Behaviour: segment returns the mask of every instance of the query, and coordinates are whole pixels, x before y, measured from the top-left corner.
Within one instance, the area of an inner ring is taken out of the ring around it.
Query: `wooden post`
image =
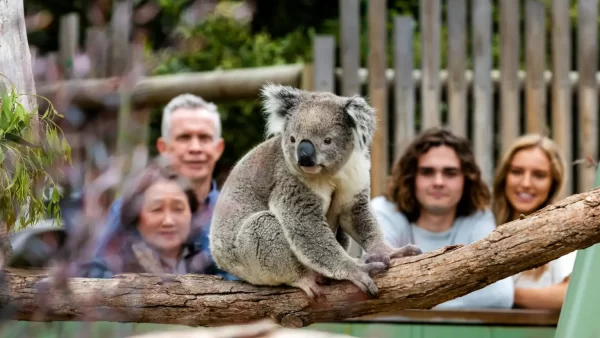
[[[335,92],[335,41],[333,36],[328,35],[326,36],[316,36],[314,40],[314,45],[313,49],[314,57],[314,83],[316,91],[320,91]]]
[[[126,72],[130,61],[130,46],[129,39],[132,28],[132,22],[133,4],[132,0],[113,0],[113,12],[110,27],[111,32],[110,37],[110,49],[109,76],[121,76]]]
[[[569,13],[569,3],[562,0],[553,0],[552,5],[552,69],[553,73],[552,80],[552,137],[558,143],[567,164],[565,175],[565,186],[559,197],[560,199],[572,194],[573,188],[573,166],[568,164],[573,163],[572,149],[573,139],[572,134],[573,120],[572,97],[572,89],[569,77],[569,73],[571,68],[571,25]]]
[[[386,74],[385,74],[387,62],[386,57],[386,44],[387,40],[386,31],[387,13],[386,0],[372,0],[368,2],[368,20],[369,52],[368,66],[369,68],[369,95],[371,103],[377,113],[377,125],[371,149],[371,196],[377,196],[382,193],[385,181],[388,171],[388,117],[387,106],[388,102]]]
[[[518,75],[519,65],[520,40],[519,25],[519,2],[514,0],[500,0],[500,71],[501,75],[500,82],[500,134],[500,147],[499,156],[501,157],[509,148],[520,133],[520,84]]]
[[[597,26],[598,0],[579,0],[578,15],[577,67],[579,72],[578,94],[579,108],[579,141],[579,147],[578,157],[585,162],[598,160],[598,111],[597,82],[596,77],[598,58]],[[593,187],[595,170],[586,164],[578,165],[579,173],[578,191],[587,191]]]
[[[546,133],[548,127],[546,120],[546,87],[544,79],[544,71],[546,67],[545,56],[546,56],[545,47],[545,11],[544,4],[537,0],[526,0],[526,10],[525,19],[526,35],[526,65],[527,69],[526,78],[526,131],[529,133]]]
[[[86,32],[86,52],[90,60],[92,66],[88,78],[104,78],[107,74],[109,45],[106,28],[100,27],[89,27]]]
[[[421,46],[421,65],[422,73],[421,96],[421,130],[441,125],[440,106],[440,77],[439,73],[440,69],[440,31],[441,11],[440,0],[420,0]]]
[[[341,81],[341,95],[346,96],[352,96],[356,94],[361,94],[361,90],[358,72],[360,65],[360,8],[358,0],[346,0],[339,1],[341,22],[340,34],[341,38],[340,56],[343,73]]]
[[[74,59],[78,50],[79,34],[79,15],[76,13],[70,13],[60,18],[59,37],[59,66],[62,71],[64,78],[69,79],[74,77]]]
[[[495,136],[493,130],[493,116],[492,112],[493,102],[491,76],[491,0],[477,0],[472,3],[472,27],[474,46],[474,80],[473,84],[474,98],[474,135],[473,139],[475,156],[481,168],[483,179],[489,185],[491,185],[493,174],[494,163],[492,154],[494,149],[493,140]]]
[[[414,59],[413,36],[413,18],[406,16],[399,16],[394,19],[393,53],[394,57],[394,75],[395,111],[394,146],[394,156],[396,160],[399,157],[408,143],[415,137],[415,88],[413,76]]]
[[[453,0],[451,6],[448,6],[448,52],[448,81],[449,121],[449,125],[452,131],[458,135],[468,138],[467,131],[467,107],[466,103],[467,91],[465,76],[466,64],[467,57],[466,54],[467,24],[467,9],[466,0]]]
[[[305,90],[312,91],[313,91],[315,87],[314,82],[314,64],[312,63],[308,63],[303,66],[301,76],[300,87]]]

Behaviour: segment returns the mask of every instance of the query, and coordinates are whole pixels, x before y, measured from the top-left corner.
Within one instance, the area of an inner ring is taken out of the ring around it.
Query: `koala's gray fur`
[[[362,97],[341,97],[327,92],[309,92],[286,86],[268,85],[261,90],[268,119],[267,131],[270,138],[254,148],[239,161],[228,176],[214,210],[210,235],[211,251],[217,266],[250,283],[257,285],[288,285],[301,288],[311,298],[321,294],[317,282],[323,277],[339,280],[349,280],[371,295],[377,295],[377,288],[369,274],[388,269],[390,258],[420,254],[420,250],[412,245],[393,250],[386,243],[370,208],[370,158],[369,151],[376,123],[374,111]],[[362,259],[351,258],[346,251],[349,243],[348,234],[367,252]]]

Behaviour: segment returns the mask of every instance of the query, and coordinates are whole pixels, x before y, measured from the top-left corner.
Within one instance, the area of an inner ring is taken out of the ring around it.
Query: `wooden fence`
[[[187,92],[215,101],[256,98],[259,88],[267,81],[349,95],[366,94],[377,111],[379,123],[373,148],[373,195],[379,195],[392,162],[402,151],[405,144],[424,128],[443,124],[471,140],[486,181],[490,182],[498,159],[517,136],[526,132],[545,132],[558,142],[567,160],[567,184],[562,196],[593,188],[594,168],[575,164],[582,159],[595,162],[598,157],[598,113],[597,88],[600,77],[598,73],[597,10],[598,0],[577,0],[577,39],[572,38],[569,1],[557,0],[476,0],[447,0],[448,10],[442,11],[443,0],[421,0],[419,18],[399,15],[393,18],[392,36],[386,36],[387,0],[369,0],[368,5],[368,60],[366,65],[360,65],[360,0],[339,0],[341,22],[339,54],[334,36],[317,36],[314,42],[314,60],[312,65],[301,64],[144,77],[135,74],[131,66],[137,64],[126,51],[138,45],[121,38],[131,29],[126,18],[131,16],[131,0],[120,2],[108,27],[89,28],[85,49],[94,70],[83,79],[73,78],[71,69],[77,48],[78,19],[74,14],[61,19],[60,53],[49,56],[63,71],[65,81],[38,81],[38,93],[53,100],[66,94],[68,103],[84,108],[118,110],[121,102],[128,102],[136,107],[132,112],[141,126],[148,123],[142,107],[164,104],[176,95]],[[130,79],[126,101],[119,100],[119,92],[109,77],[125,75]],[[447,26],[447,69],[441,69],[442,42],[441,27]],[[494,68],[491,49],[493,39],[500,41],[499,63]],[[492,5],[497,6],[501,22],[498,31],[492,31]],[[131,142],[139,144],[148,136],[146,130]],[[527,19],[521,33],[520,24],[521,7]],[[125,107],[119,121],[127,122],[130,114]],[[413,43],[415,32],[421,26],[419,45]],[[388,43],[393,51],[391,60],[387,60],[386,51]],[[130,123],[119,123],[121,132],[130,129]],[[572,65],[573,51],[577,51],[577,63]],[[418,52],[421,61],[418,67],[415,56]],[[520,61],[525,62],[525,70],[519,68]],[[474,65],[468,68],[469,57]],[[336,68],[337,57],[341,66]]]
[[[566,158],[568,179],[563,196],[592,188],[595,170],[587,166],[574,164],[577,159],[598,159],[597,52],[597,0],[577,0],[577,40],[571,41],[570,1],[500,0],[494,5],[499,7],[500,26],[497,32],[492,29],[492,0],[448,0],[448,9],[442,18],[442,0],[421,0],[419,18],[399,15],[393,18],[393,34],[386,37],[386,0],[372,0],[368,2],[368,71],[359,68],[359,23],[360,15],[359,0],[339,0],[341,20],[339,55],[335,55],[333,36],[318,36],[314,42],[314,89],[350,95],[358,93],[367,95],[377,111],[379,123],[373,147],[373,195],[380,194],[392,161],[400,154],[407,142],[423,129],[434,126],[445,125],[471,140],[486,181],[491,182],[498,159],[518,135],[530,132],[545,133],[557,141]],[[447,69],[441,70],[441,29],[444,19],[447,26]],[[493,39],[499,37],[500,53],[498,69],[493,69],[491,48]],[[339,84],[334,79],[336,56],[340,61],[342,72]],[[416,27],[420,27],[420,50],[416,50],[413,41]],[[388,38],[392,45],[393,59],[388,61],[385,52]],[[524,6],[524,39],[520,29],[520,6]],[[472,51],[473,69],[467,69],[469,46]],[[415,52],[421,53],[420,69],[415,69]],[[571,60],[574,48],[577,52],[577,67],[572,67]],[[368,77],[368,89],[361,86],[360,76]],[[524,54],[525,71],[519,68],[520,54]],[[548,63],[546,50],[551,51]],[[386,70],[388,63],[394,65]]]

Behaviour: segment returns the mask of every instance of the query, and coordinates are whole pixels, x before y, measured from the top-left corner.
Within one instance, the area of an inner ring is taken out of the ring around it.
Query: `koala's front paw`
[[[390,255],[391,258],[398,258],[410,256],[414,256],[419,255],[423,253],[421,249],[414,245],[410,244],[409,244],[402,247],[395,249],[394,248],[392,252]]]
[[[387,253],[374,252],[376,253],[365,253],[362,258],[365,264],[366,263],[370,263],[379,262],[384,264],[387,270],[388,267],[389,269],[390,263],[390,255]]]
[[[323,295],[321,290],[317,284],[315,277],[317,275],[311,274],[306,274],[296,282],[291,284],[291,285],[299,288],[303,290],[311,301],[321,297]]]
[[[379,262],[383,263],[389,269],[391,259],[418,255],[422,254],[422,251],[415,245],[410,244],[404,246],[400,248],[392,249],[379,250],[363,254],[362,261],[366,263]]]
[[[377,273],[387,270],[387,267],[381,262],[373,262],[359,265],[349,277],[348,280],[349,280],[360,288],[364,292],[368,294],[373,297],[378,297],[378,290],[374,282],[370,276]]]

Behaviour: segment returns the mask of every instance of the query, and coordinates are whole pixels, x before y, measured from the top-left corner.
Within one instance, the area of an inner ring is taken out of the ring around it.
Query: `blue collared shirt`
[[[216,182],[213,180],[210,192],[207,197],[201,204],[191,220],[194,224],[193,228],[200,228],[200,231],[190,238],[190,249],[196,253],[203,253],[208,256],[210,264],[204,271],[195,271],[195,273],[201,273],[221,276],[227,280],[237,280],[236,277],[218,268],[215,263],[210,252],[209,239],[210,226],[214,207],[219,196],[219,192]],[[120,227],[119,217],[122,204],[122,198],[118,198],[112,204],[109,211],[107,226],[98,241],[94,251],[93,260],[84,273],[86,277],[95,278],[109,278],[112,274],[108,270],[104,261],[104,251],[108,243],[118,231]]]

